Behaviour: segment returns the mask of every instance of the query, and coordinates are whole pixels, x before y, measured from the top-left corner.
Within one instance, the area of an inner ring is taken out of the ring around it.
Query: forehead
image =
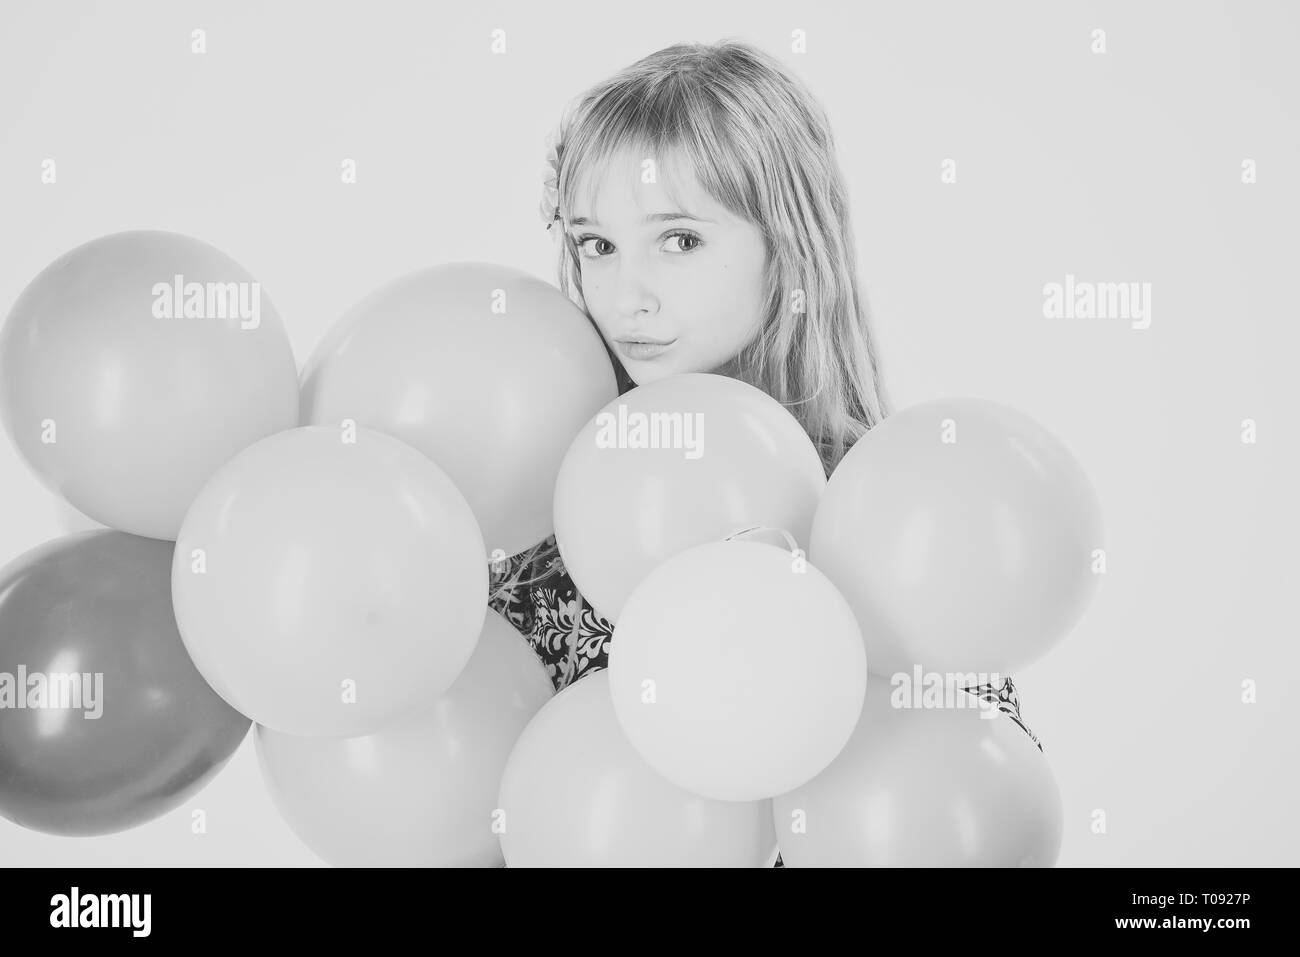
[[[721,223],[732,217],[708,193],[699,182],[688,161],[676,151],[663,155],[624,150],[614,154],[589,173],[579,178],[574,191],[575,199],[572,216],[585,218],[603,226],[620,225],[639,228],[645,215],[663,212],[683,212]]]

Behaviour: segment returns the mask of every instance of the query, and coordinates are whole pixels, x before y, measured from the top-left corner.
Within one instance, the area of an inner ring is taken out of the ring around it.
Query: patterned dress
[[[614,626],[594,611],[581,596],[558,556],[551,560],[548,575],[539,568],[527,569],[522,567],[526,552],[495,564],[492,569],[490,607],[505,617],[528,641],[542,662],[557,692],[587,674],[607,667],[609,643],[613,635]],[[1042,744],[1020,717],[1018,692],[1008,676],[997,686],[986,684],[963,689],[987,701],[993,702],[1021,728],[1042,751]],[[526,587],[510,587],[510,582],[521,579],[541,579]],[[779,853],[773,867],[784,867]]]
[[[504,616],[528,641],[541,660],[556,690],[562,689],[589,671],[608,667],[608,648],[614,626],[595,612],[580,595],[558,556],[552,558],[547,575],[542,568],[521,568],[525,555],[517,555],[493,566],[489,606]],[[527,587],[509,588],[509,582],[519,578],[542,579]],[[553,535],[545,543],[553,546]]]

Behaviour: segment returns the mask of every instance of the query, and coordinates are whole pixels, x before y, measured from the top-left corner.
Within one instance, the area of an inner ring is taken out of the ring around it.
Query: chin
[[[625,360],[624,367],[629,377],[635,385],[640,386],[655,382],[677,373],[677,369],[662,363],[655,361],[629,362]]]

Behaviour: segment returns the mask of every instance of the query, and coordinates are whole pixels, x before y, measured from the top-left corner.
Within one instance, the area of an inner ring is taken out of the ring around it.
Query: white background
[[[1065,801],[1064,865],[1298,865],[1296,807],[1297,550],[1297,311],[1300,12],[1286,3],[661,3],[46,3],[6,1],[0,11],[0,310],[6,313],[28,281],[60,253],[102,234],[144,227],[184,232],[216,245],[257,275],[287,324],[300,365],[343,309],[384,281],[421,266],[468,258],[507,263],[553,280],[552,246],[538,218],[544,137],[574,94],[673,41],[743,38],[781,57],[810,85],[830,113],[852,202],[862,277],[873,311],[888,387],[897,407],[944,395],[980,395],[1018,407],[1058,435],[1085,465],[1103,502],[1109,571],[1087,617],[1048,658],[1016,675],[1025,721],[1042,739]],[[279,818],[261,784],[250,734],[228,767],[192,801],[156,821],[114,836],[72,839],[27,832],[0,818],[0,864],[319,865]],[[5,444],[0,447],[0,563],[76,525]],[[1151,328],[1135,331],[1125,319],[1044,319],[1042,286],[1070,273],[1081,280],[1152,283]],[[358,161],[358,184],[339,184],[342,159]],[[958,183],[940,184],[940,162],[957,160]],[[1241,184],[1242,159],[1258,162],[1258,184]],[[1240,442],[1242,419],[1257,420],[1258,444]],[[192,809],[207,811],[208,834],[190,833]],[[208,53],[190,53],[192,29],[207,30]],[[44,158],[58,162],[58,184],[39,182]],[[1241,703],[1242,680],[1258,681],[1258,704]],[[492,30],[506,30],[508,53],[491,54]],[[790,52],[794,29],[807,31],[807,53]],[[1095,28],[1106,30],[1106,54],[1090,53]],[[1107,834],[1090,829],[1096,808],[1106,810]]]

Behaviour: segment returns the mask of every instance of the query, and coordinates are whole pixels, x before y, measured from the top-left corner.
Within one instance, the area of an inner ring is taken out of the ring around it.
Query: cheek
[[[747,264],[730,264],[716,273],[716,282],[702,299],[708,302],[709,325],[716,333],[718,339],[724,339],[729,342],[746,339],[761,322],[762,276]]]
[[[588,312],[602,333],[608,339],[610,332],[609,321],[611,314],[611,310],[601,282],[588,281],[585,277],[582,290],[584,303]]]

